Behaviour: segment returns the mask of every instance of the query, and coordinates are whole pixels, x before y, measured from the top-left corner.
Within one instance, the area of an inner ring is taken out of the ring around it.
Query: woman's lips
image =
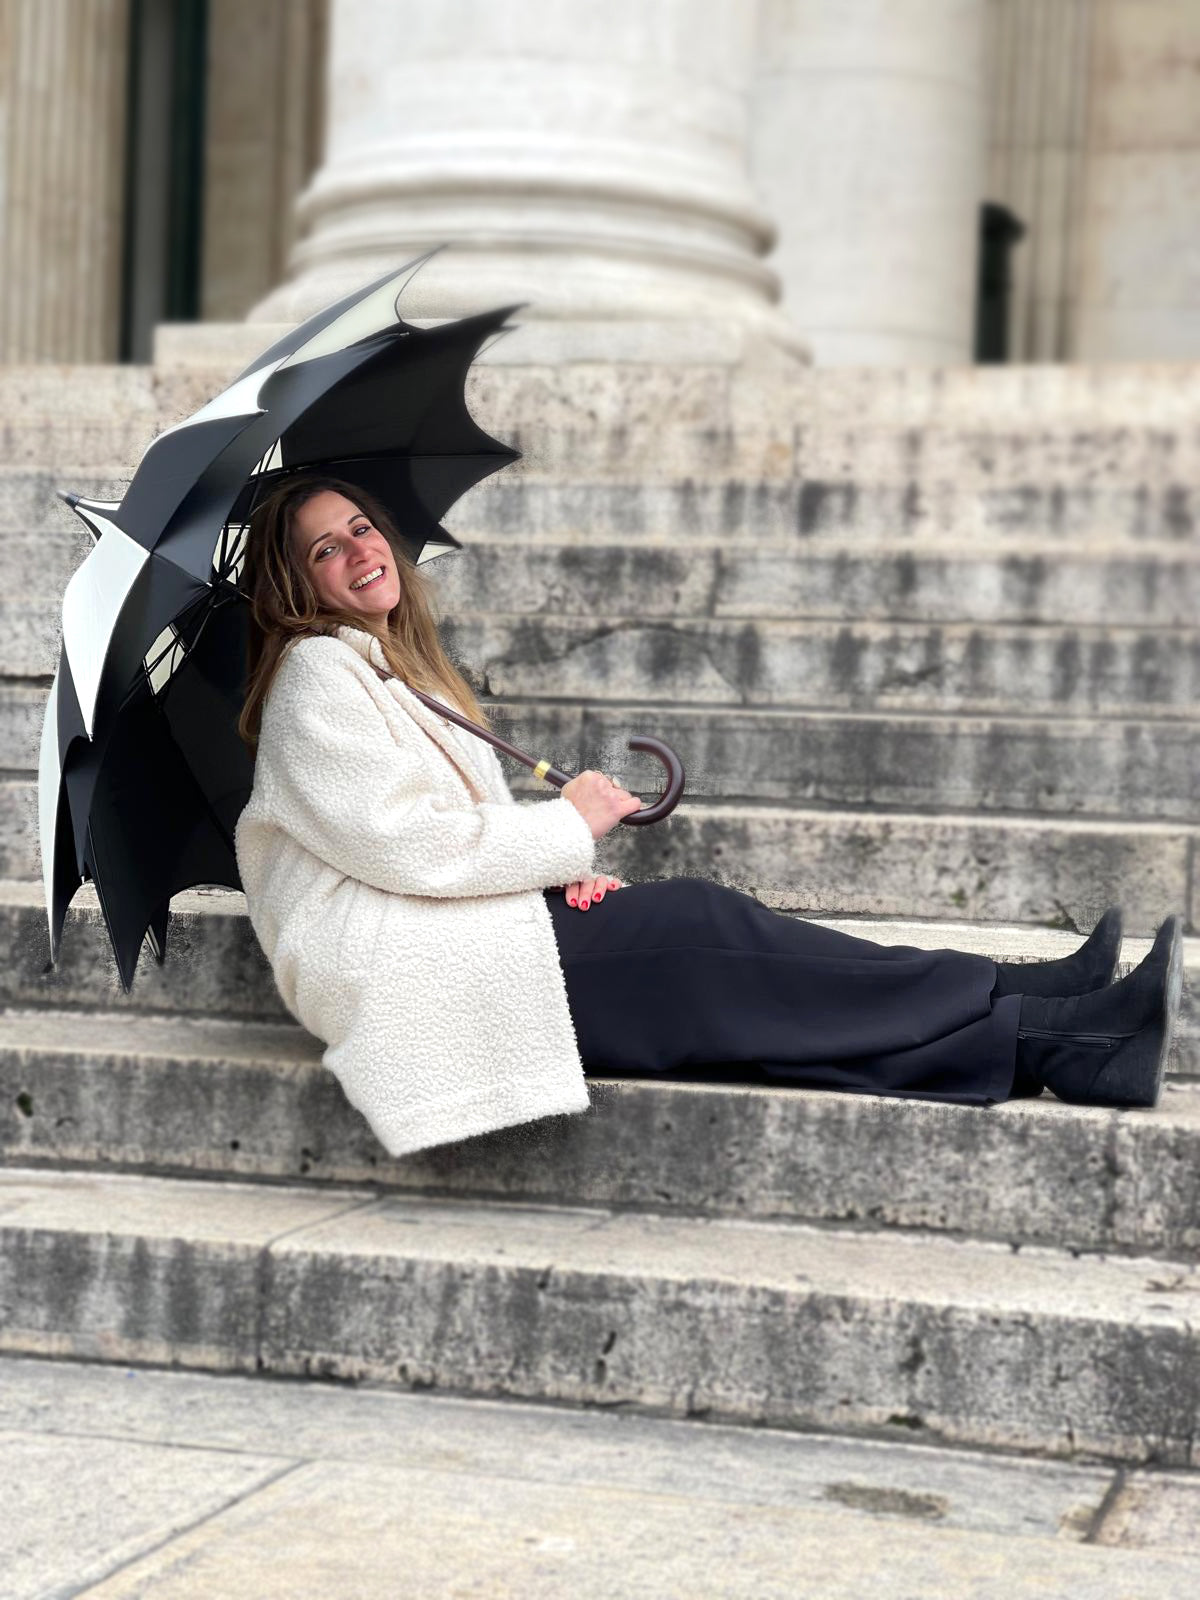
[[[351,590],[355,593],[361,593],[381,582],[386,578],[386,567],[380,571],[379,576]]]

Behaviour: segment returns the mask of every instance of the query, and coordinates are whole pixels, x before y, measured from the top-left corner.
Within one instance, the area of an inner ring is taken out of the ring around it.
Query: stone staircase
[[[0,525],[12,563],[0,647],[0,946],[0,1350],[426,1387],[1136,1461],[1193,1465],[1200,1406],[1194,1303],[1200,1284],[1200,939],[1188,938],[1184,1017],[1161,1107],[1127,1114],[1036,1100],[978,1109],[729,1083],[593,1081],[591,1112],[389,1160],[281,1006],[237,895],[201,890],[177,898],[166,964],[144,961],[131,996],[120,993],[91,891],[80,893],[52,973],[40,894],[32,774],[64,583],[87,547],[53,488],[116,494],[153,431],[203,402],[230,374],[216,369],[0,372]],[[1195,917],[1199,548],[1195,494],[1200,373],[1188,368],[746,373],[700,360],[688,368],[482,365],[471,378],[475,415],[526,457],[459,503],[448,523],[467,548],[434,564],[447,643],[513,742],[570,770],[597,766],[647,794],[658,773],[624,747],[633,732],[654,732],[677,748],[689,773],[685,800],[667,824],[608,836],[602,864],[630,880],[700,873],[869,938],[1023,959],[1066,953],[1110,901],[1127,907],[1127,966],[1168,911]],[[522,767],[505,763],[516,794],[545,795]]]

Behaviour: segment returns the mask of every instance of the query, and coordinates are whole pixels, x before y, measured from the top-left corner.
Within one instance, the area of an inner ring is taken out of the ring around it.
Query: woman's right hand
[[[627,815],[642,808],[642,801],[626,789],[619,787],[605,775],[589,769],[580,773],[561,788],[561,794],[572,802],[587,822],[595,840],[602,838]]]

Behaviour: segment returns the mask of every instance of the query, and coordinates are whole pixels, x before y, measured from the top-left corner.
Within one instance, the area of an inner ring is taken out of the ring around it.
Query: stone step
[[[544,415],[548,425],[659,426],[665,417],[700,426],[752,426],[779,413],[811,416],[829,427],[997,429],[1136,429],[1193,430],[1200,410],[1200,362],[1181,362],[897,368],[821,368],[786,363],[771,370],[721,360],[661,363],[641,359],[517,360],[512,338],[502,348],[484,352],[467,377],[467,401],[488,427],[515,413]],[[81,415],[100,414],[120,406],[153,404],[169,420],[188,414],[232,380],[282,330],[261,325],[240,329],[241,343],[209,360],[171,345],[175,329],[160,329],[157,364],[7,365],[0,377],[0,412],[11,415],[55,413],[67,397]],[[179,334],[193,341],[198,330],[189,324]]]
[[[529,753],[571,750],[575,759],[565,770],[602,769],[629,788],[648,781],[656,767],[626,747],[631,733],[649,727],[685,760],[687,798],[822,805],[841,811],[880,809],[1051,815],[1195,823],[1200,773],[1200,724],[1193,722],[1022,718],[654,709],[649,722],[635,709],[562,707],[496,704],[491,722],[496,732]],[[514,793],[537,795],[543,785],[520,768],[511,781]]]
[[[804,915],[1026,922],[1056,927],[1090,927],[1108,902],[1122,901],[1130,934],[1150,933],[1168,913],[1193,918],[1200,871],[1199,828],[1182,824],[886,812],[846,813],[747,803],[732,805],[694,800],[682,805],[654,831],[623,829],[598,852],[597,867],[633,883],[694,874],[697,861],[705,866],[701,875],[748,893],[776,909]],[[29,780],[17,780],[0,793],[0,857],[12,883],[40,881],[35,798]]]
[[[547,367],[482,364],[470,375],[467,400],[481,424],[526,452],[505,477],[623,475],[630,479],[700,479],[714,475],[755,482],[792,481],[815,490],[886,485],[931,491],[952,483],[968,493],[1043,491],[1050,505],[1072,489],[1165,493],[1177,518],[1191,517],[1200,438],[1195,427],[1196,367],[1172,375],[1165,366],[1061,379],[1032,367],[1010,373],[938,372],[939,383],[906,383],[907,373],[797,369],[783,376],[704,366],[662,368],[638,362]],[[37,367],[8,369],[0,386],[4,460],[15,466],[64,461],[133,463],[156,432],[197,410],[234,375],[216,368]]]
[[[379,1195],[366,1188],[324,1189],[16,1169],[0,1172],[0,1346],[5,1352],[451,1390],[797,1428],[870,1429],[895,1436],[1182,1466],[1193,1464],[1198,1420],[1194,1376],[1200,1345],[1192,1310],[1200,1275],[1188,1264],[1155,1257],[1078,1257],[1058,1250],[776,1223]]]
[[[1152,1253],[1200,1259],[1200,1083],[1173,1078],[1154,1112],[1066,1106],[1048,1094],[989,1108],[768,1086],[732,1069],[695,1070],[694,1081],[590,1078],[591,1109],[586,1115],[556,1117],[399,1158],[389,1157],[321,1062],[321,1044],[297,1026],[196,1018],[42,1010],[0,1012],[0,1164],[298,1183],[370,1184],[387,1191],[736,1218],[923,1230],[1089,1251]]]
[[[671,701],[713,707],[1002,714],[1015,712],[1132,716],[1194,716],[1200,700],[1200,629],[1179,627],[1044,626],[1031,629],[1018,624],[860,622],[627,617],[606,608],[586,617],[470,612],[443,615],[439,632],[450,654],[487,698],[536,700],[545,693],[549,666],[556,697],[635,701],[648,707]],[[61,638],[61,599],[9,599],[0,603],[0,677],[49,677],[57,667]]]
[[[798,397],[779,390],[762,391],[754,408],[718,401],[703,415],[683,397],[672,397],[653,415],[645,396],[624,390],[626,409],[615,412],[611,400],[598,410],[586,403],[594,391],[548,398],[542,387],[507,396],[477,391],[473,414],[488,431],[522,453],[504,472],[505,479],[678,482],[732,479],[754,482],[914,486],[929,491],[952,483],[965,492],[987,493],[1037,484],[1057,490],[1175,489],[1184,494],[1200,468],[1200,435],[1192,423],[1164,427],[1138,418],[1112,423],[1066,419],[1014,425],[1010,419],[941,419],[915,424],[825,415],[819,393]],[[56,396],[6,411],[2,434],[5,460],[12,466],[136,460],[158,431],[191,415],[217,393],[217,384],[191,382],[179,389],[132,380],[125,395],[114,394],[106,407],[67,381]]]
[[[1022,624],[1092,624],[1194,627],[1200,612],[1200,547],[1147,542],[1136,547],[1076,542],[1047,555],[1044,545],[1025,543],[986,549],[896,542],[845,544],[821,538],[745,546],[676,538],[666,542],[564,544],[484,540],[426,565],[441,612],[487,612],[656,618],[764,619]],[[21,627],[20,606],[52,606],[92,546],[87,533],[61,504],[53,526],[3,534],[9,576],[10,628]]]
[[[719,480],[668,482],[585,480],[564,472],[561,481],[498,474],[480,483],[448,512],[443,524],[466,545],[484,538],[587,542],[594,539],[699,538],[751,543],[817,536],[877,541],[892,539],[959,544],[971,541],[1041,540],[1054,547],[1061,540],[1093,539],[1101,543],[1161,541],[1193,546],[1200,528],[1200,495],[1188,484],[1125,483],[1111,487],[1031,482],[975,489],[960,487],[953,479],[926,483],[823,478],[779,482],[728,475]]]
[[[774,907],[808,915],[942,918],[1089,927],[1107,902],[1124,901],[1130,933],[1150,931],[1169,913],[1192,917],[1200,865],[1196,847],[1200,829],[1185,822],[1146,822],[889,810],[848,812],[694,796],[655,829],[617,829],[598,853],[598,867],[634,882],[694,874],[697,861],[711,879],[748,892]],[[0,782],[0,868],[9,879],[40,879],[36,794],[30,778]],[[658,789],[638,789],[648,768],[640,763],[628,786],[648,800]],[[652,763],[656,783],[662,770]],[[533,792],[545,799],[543,784]]]
[[[995,426],[873,428],[836,423],[786,410],[766,415],[751,428],[628,415],[602,424],[587,416],[564,425],[533,396],[524,411],[508,409],[490,426],[524,456],[479,486],[450,513],[452,529],[545,537],[607,528],[624,537],[654,533],[754,539],[820,534],[939,539],[1083,536],[1194,541],[1200,528],[1200,505],[1194,487],[1200,463],[1200,431],[1126,423],[1110,428]],[[56,486],[78,488],[72,477],[109,474],[128,480],[155,434],[188,413],[119,406],[79,414],[70,388],[50,413],[9,412],[3,425],[5,474],[17,479],[44,476],[52,462]],[[0,525],[10,526],[12,492],[0,495]]]
[[[605,613],[632,617],[929,622],[974,622],[984,624],[1093,624],[1195,627],[1200,611],[1200,546],[1150,542],[1108,546],[1081,541],[1058,548],[1049,557],[1043,544],[931,546],[913,542],[852,543],[816,538],[748,546],[676,539],[661,543],[560,545],[530,541],[484,541],[427,565],[443,612],[516,612],[560,616]],[[24,552],[15,547],[10,558],[20,572],[28,569]],[[33,596],[37,587],[14,579],[14,588]]]
[[[1193,437],[1200,401],[1200,364],[1186,363],[1054,367],[1049,365],[926,369],[781,367],[772,371],[714,361],[653,363],[642,360],[511,361],[512,340],[502,350],[485,351],[467,376],[467,404],[484,427],[501,432],[515,419],[538,416],[547,428],[585,435],[624,429],[633,439],[666,426],[755,431],[787,421],[832,430],[922,430],[928,433],[968,434],[989,430],[1004,439],[1024,431],[1041,440],[1069,437],[1077,454],[1104,444],[1127,449],[1130,437],[1167,432]],[[167,424],[191,413],[222,388],[269,343],[276,330],[263,326],[233,358],[205,364],[163,349],[156,366],[10,367],[0,388],[0,408],[11,413],[54,413],[64,389],[82,413],[152,400]]]
[[[973,494],[951,483],[933,488],[810,481],[798,484],[729,477],[719,483],[634,481],[618,484],[580,480],[569,475],[563,483],[500,476],[484,480],[452,507],[443,523],[468,549],[495,543],[578,548],[616,544],[652,549],[706,543],[728,549],[777,544],[805,551],[810,543],[829,541],[847,557],[861,543],[866,560],[878,545],[891,545],[914,554],[983,546],[984,561],[1003,559],[1010,547],[1018,563],[1032,545],[1045,558],[1048,549],[1078,561],[1081,547],[1134,560],[1146,546],[1150,559],[1184,559],[1196,548],[1200,511],[1189,490],[1131,487],[1059,491],[1038,484]],[[0,530],[35,535],[47,527],[76,532],[78,522],[56,497],[59,489],[98,499],[121,499],[133,469],[105,461],[0,472]],[[1041,569],[1017,569],[1007,586],[1021,596],[1020,584]]]
[[[1038,485],[1064,492],[1083,490],[1107,492],[1132,488],[1186,491],[1200,467],[1200,434],[1193,425],[1166,429],[1139,423],[1081,428],[1073,423],[1018,427],[1008,424],[938,422],[921,426],[878,426],[851,420],[828,421],[818,410],[786,409],[786,402],[751,426],[700,424],[666,415],[658,419],[615,418],[602,425],[590,420],[552,422],[540,410],[508,410],[492,419],[490,430],[523,454],[505,470],[504,478],[561,482],[584,477],[594,481],[703,482],[738,479],[750,482],[871,486],[898,485],[935,493],[951,483],[962,492],[986,494]]]
[[[659,765],[628,750],[627,741],[635,731],[651,731],[678,752],[685,767],[685,802],[704,798],[728,804],[767,801],[858,812],[876,809],[1106,819],[1194,822],[1200,775],[1200,724],[1169,721],[1113,721],[711,710],[656,707],[648,718],[637,708],[492,703],[488,708],[494,732],[534,756],[545,753],[566,771],[602,770],[629,788],[654,781]],[[36,831],[34,783],[46,689],[0,684],[0,767],[11,775],[0,792],[0,851],[9,851],[8,877],[36,874],[30,851]],[[517,796],[540,797],[545,786],[516,763],[510,786]]]
[[[631,433],[672,421],[703,427],[756,429],[782,416],[832,429],[992,430],[1045,436],[1068,431],[1082,435],[1154,429],[1194,435],[1200,404],[1200,363],[977,365],[950,367],[820,367],[795,365],[772,372],[712,362],[657,364],[629,360],[546,363],[515,361],[516,336],[477,361],[467,379],[467,400],[485,427],[502,427],[506,418],[537,414],[549,427],[600,428],[628,425]],[[191,381],[210,386],[228,381],[219,370],[191,371]],[[161,394],[168,379],[165,366],[155,369]]]
[[[0,537],[7,543],[18,535],[35,543],[45,539],[56,583],[65,562],[77,551],[80,560],[92,543],[81,522],[58,497],[59,491],[75,492],[85,498],[107,501],[120,500],[128,484],[128,473],[117,463],[109,462],[100,467],[74,464],[64,459],[60,466],[15,467],[0,463]]]
[[[11,468],[44,469],[47,463],[64,462],[76,469],[95,470],[112,467],[126,480],[131,477],[149,445],[162,430],[157,411],[117,406],[112,412],[80,415],[54,413],[47,417],[10,415],[0,426],[4,462]],[[63,487],[74,487],[69,481]]]
[[[486,697],[537,701],[551,682],[555,697],[624,699],[649,708],[666,701],[710,707],[919,712],[1100,714],[1194,717],[1200,701],[1200,630],[1189,628],[1059,627],[1025,628],[1015,625],[692,620],[656,621],[599,612],[589,618],[460,612],[442,619],[442,641]]]
[[[1200,364],[1192,362],[977,366],[926,368],[829,368],[777,362],[771,368],[691,343],[665,361],[647,361],[643,350],[615,352],[614,326],[596,324],[597,340],[590,353],[540,355],[533,349],[547,329],[527,323],[518,334],[481,353],[467,378],[467,402],[486,427],[496,428],[515,415],[543,415],[548,424],[660,426],[665,417],[709,427],[750,426],[780,414],[813,417],[828,426],[1019,429],[1192,428],[1200,407]],[[236,350],[228,339],[229,330],[191,326],[158,329],[154,381],[165,408],[185,415],[232,378],[285,329],[263,324],[238,328]],[[225,348],[202,351],[196,341],[215,333]]]
[[[69,405],[72,413],[86,417],[110,415],[119,407],[157,408],[154,368],[142,363],[76,363],[5,363],[0,370],[0,415],[17,422],[30,415],[53,416]]]
[[[125,1014],[195,1015],[263,1022],[290,1021],[247,917],[244,895],[221,889],[196,889],[173,897],[165,963],[159,965],[144,951],[130,995],[121,989],[92,884],[83,884],[69,910],[57,967],[50,968],[48,934],[41,882],[0,881],[0,947],[9,957],[0,967],[0,1007],[102,1010]],[[1056,959],[1077,949],[1083,935],[1001,919],[911,920],[911,907],[887,917],[817,914],[811,920],[879,943],[965,950],[1001,961]],[[1086,879],[1080,928],[1091,928],[1109,902],[1124,904],[1126,936],[1122,951],[1122,970],[1129,970],[1149,951],[1151,934],[1165,915],[1184,908],[1160,895],[1155,915],[1138,922],[1134,898],[1150,871],[1132,870],[1120,893],[1097,895],[1098,872]],[[1185,971],[1177,1046],[1170,1067],[1179,1074],[1200,1076],[1200,937],[1184,940]],[[766,904],[793,915],[781,893],[744,888]],[[603,866],[627,882],[652,881],[608,863]]]

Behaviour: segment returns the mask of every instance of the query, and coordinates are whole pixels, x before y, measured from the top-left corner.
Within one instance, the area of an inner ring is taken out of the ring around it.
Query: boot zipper
[[[1115,1041],[1114,1036],[1071,1033],[1033,1028],[1025,1028],[1018,1031],[1018,1039],[1033,1037],[1039,1038],[1065,1039],[1077,1044],[1110,1047]]]

